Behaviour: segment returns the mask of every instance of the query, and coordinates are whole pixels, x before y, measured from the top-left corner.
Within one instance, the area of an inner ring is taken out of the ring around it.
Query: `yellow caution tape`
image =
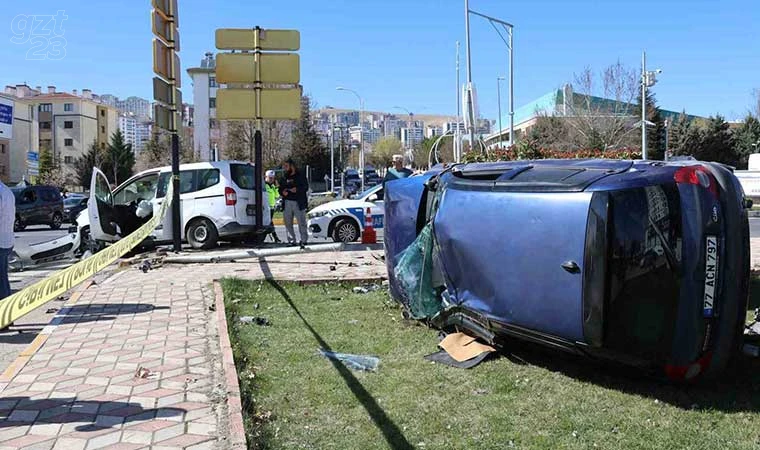
[[[110,246],[88,258],[26,288],[0,301],[0,330],[42,305],[54,299],[88,279],[114,262],[119,258],[134,248],[147,238],[150,234],[163,219],[172,200],[172,191],[173,183],[169,183],[168,191],[159,211],[146,223],[129,235]]]

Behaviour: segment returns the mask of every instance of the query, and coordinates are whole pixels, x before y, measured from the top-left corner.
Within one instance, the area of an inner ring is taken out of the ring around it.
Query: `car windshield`
[[[381,186],[373,186],[365,191],[358,195],[358,198],[361,199],[365,200],[372,195],[377,192],[381,189]]]
[[[627,353],[650,359],[666,358],[669,353],[680,290],[680,276],[678,268],[681,260],[681,245],[682,237],[679,193],[675,185],[662,185],[611,192],[609,201],[611,225],[608,282],[608,309],[605,340],[606,346]]]
[[[19,200],[19,199],[21,195],[24,190],[24,188],[12,188],[11,190],[17,200]]]
[[[347,172],[345,176],[346,179],[359,179],[359,177],[358,172]]]

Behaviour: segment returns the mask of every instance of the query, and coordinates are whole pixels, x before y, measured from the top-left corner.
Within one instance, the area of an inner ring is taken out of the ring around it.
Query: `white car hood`
[[[366,208],[374,206],[373,204],[360,200],[347,199],[345,200],[338,200],[330,202],[320,205],[309,211],[309,214],[314,213],[339,209],[361,208],[366,210]]]

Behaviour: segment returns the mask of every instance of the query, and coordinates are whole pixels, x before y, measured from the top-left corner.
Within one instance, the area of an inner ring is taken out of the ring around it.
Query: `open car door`
[[[108,181],[105,175],[97,168],[93,168],[88,206],[88,213],[90,224],[90,230],[91,236],[94,240],[112,242],[119,239],[117,227],[115,223],[115,210],[113,200],[113,195]]]

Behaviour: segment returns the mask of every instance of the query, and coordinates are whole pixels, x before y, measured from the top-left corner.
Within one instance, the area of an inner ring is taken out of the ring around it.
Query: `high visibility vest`
[[[266,191],[268,195],[268,202],[270,207],[274,207],[276,205],[276,201],[279,196],[278,189],[276,185],[274,184],[265,183],[266,187]]]

